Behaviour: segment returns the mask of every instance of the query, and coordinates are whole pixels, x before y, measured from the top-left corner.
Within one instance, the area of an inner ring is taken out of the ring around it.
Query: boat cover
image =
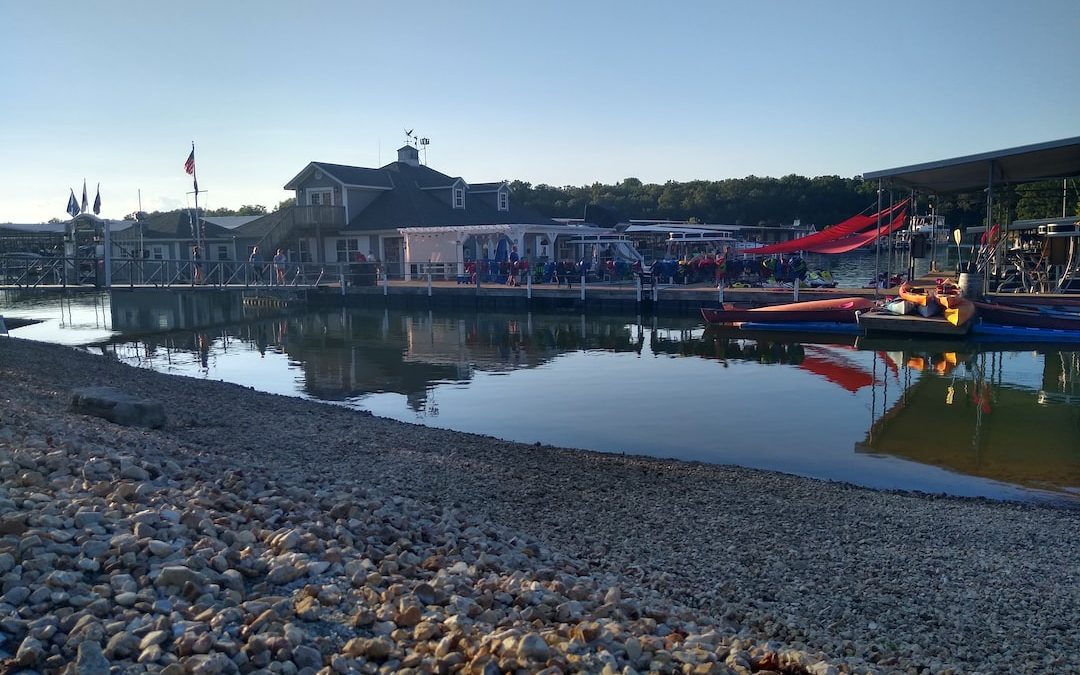
[[[787,253],[812,250],[812,247],[835,241],[862,232],[866,232],[872,226],[875,238],[877,234],[876,226],[879,215],[885,221],[890,221],[890,226],[896,221],[893,217],[899,212],[905,210],[909,200],[905,199],[891,207],[870,215],[857,215],[819,232],[789,241],[741,251],[740,253],[752,255],[764,255],[778,253]]]

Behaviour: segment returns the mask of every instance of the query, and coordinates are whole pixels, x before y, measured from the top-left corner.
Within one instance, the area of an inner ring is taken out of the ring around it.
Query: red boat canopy
[[[875,228],[868,231],[803,249],[808,252],[824,254],[836,254],[845,253],[870,243],[880,236],[886,236],[906,225],[907,210],[903,210],[894,218],[892,222],[882,227],[880,232]]]
[[[876,226],[879,215],[884,220],[890,220],[896,212],[906,207],[909,200],[905,199],[893,206],[871,215],[865,215],[859,214],[819,232],[789,241],[741,251],[741,253],[752,255],[762,255],[810,250],[815,246],[821,245],[865,231],[873,226],[877,237]]]

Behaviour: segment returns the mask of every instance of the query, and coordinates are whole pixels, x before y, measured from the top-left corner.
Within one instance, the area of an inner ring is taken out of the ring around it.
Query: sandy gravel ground
[[[137,432],[122,450],[138,455],[137,443],[150,443],[159,454],[257,472],[299,485],[370,489],[373,500],[396,495],[433,512],[453,512],[519,535],[572,564],[576,573],[605,585],[616,579],[624,596],[668,601],[682,628],[705,625],[723,637],[724,649],[715,649],[731,672],[881,672],[1080,673],[1080,511],[1067,508],[881,492],[766,472],[534,446],[405,424],[331,406],[255,392],[235,385],[161,375],[62,347],[0,338],[0,448],[14,454],[36,428],[61,423],[75,435],[86,424],[107,435],[109,424],[67,412],[72,387],[103,384],[165,403],[169,422],[163,429]],[[612,650],[612,660],[559,662],[545,666],[556,670],[718,672],[685,662],[650,661],[636,645]],[[520,671],[541,671],[533,635],[519,636],[514,648]],[[354,645],[349,663],[323,647],[326,672],[344,672],[370,655]],[[784,664],[761,658],[761,646],[805,654]],[[145,667],[151,671],[176,659],[165,654]],[[461,670],[452,658],[432,669]],[[302,672],[294,657],[282,672]],[[542,638],[558,650],[553,629]],[[17,484],[5,475],[5,496]],[[8,570],[4,592],[16,585]],[[3,648],[13,655],[18,644],[9,641]]]

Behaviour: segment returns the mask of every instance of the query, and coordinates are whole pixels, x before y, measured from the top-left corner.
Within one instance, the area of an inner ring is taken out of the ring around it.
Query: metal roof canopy
[[[1066,139],[891,169],[863,173],[864,180],[887,179],[894,185],[906,187],[925,193],[939,194],[981,190],[991,185],[1025,183],[1050,179],[1080,176],[1080,136]]]

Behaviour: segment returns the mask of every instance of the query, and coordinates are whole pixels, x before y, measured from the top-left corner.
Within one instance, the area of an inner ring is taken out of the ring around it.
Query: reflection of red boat
[[[819,322],[856,323],[856,312],[868,310],[873,306],[873,302],[866,298],[849,297],[833,299],[793,303],[750,309],[736,309],[728,304],[721,308],[701,308],[701,313],[705,321],[711,324],[742,322],[782,323]]]
[[[1031,309],[1025,307],[997,303],[979,302],[974,302],[979,317],[989,323],[1001,325],[1064,330],[1080,330],[1080,314],[1073,313]]]
[[[805,356],[799,364],[800,368],[820,376],[852,393],[856,392],[862,388],[874,384],[874,377],[861,367],[851,362],[842,354],[822,346],[814,345],[804,345]]]

